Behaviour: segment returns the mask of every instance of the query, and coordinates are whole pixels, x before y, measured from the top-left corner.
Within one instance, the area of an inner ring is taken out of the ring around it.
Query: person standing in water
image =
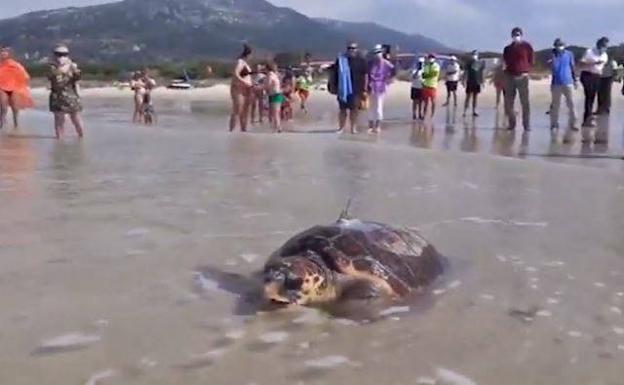
[[[256,111],[258,116],[258,122],[263,124],[264,115],[266,94],[265,89],[265,83],[267,75],[264,72],[264,67],[260,64],[258,64],[255,71],[252,75],[252,81],[253,87],[252,92],[251,115],[251,119],[252,125],[256,120]]]
[[[512,43],[505,47],[503,55],[505,66],[506,83],[505,90],[505,113],[509,122],[508,130],[515,130],[516,126],[515,100],[518,93],[522,109],[522,120],[525,131],[530,131],[530,111],[529,88],[529,74],[532,69],[534,62],[534,50],[530,43],[523,40],[523,32],[521,28],[515,27],[511,32]]]
[[[612,91],[614,80],[618,67],[617,62],[610,57],[604,67],[602,75],[600,80],[598,94],[598,104],[597,115],[609,115],[610,113],[612,101],[611,99]]]
[[[479,116],[477,112],[478,96],[481,92],[484,81],[484,75],[485,65],[479,58],[479,54],[476,50],[472,52],[471,57],[466,66],[464,78],[464,84],[466,92],[466,96],[463,116],[466,117],[470,104],[471,99],[472,101],[472,116],[477,117]]]
[[[63,135],[64,131],[66,115],[69,115],[72,122],[79,137],[82,138],[84,130],[80,114],[83,108],[81,102],[78,92],[78,83],[81,78],[81,72],[77,64],[73,62],[69,56],[69,49],[64,45],[59,45],[53,50],[54,58],[50,64],[48,76],[50,83],[50,91],[49,104],[50,110],[54,115],[55,136],[58,139]]]
[[[577,131],[576,124],[577,119],[574,101],[574,91],[578,86],[575,71],[575,59],[573,53],[566,49],[565,43],[558,37],[553,43],[554,49],[552,57],[550,61],[551,69],[551,91],[552,99],[550,113],[550,123],[551,131],[556,131],[559,127],[559,114],[562,95],[565,99],[568,110],[568,129],[571,131]]]
[[[504,66],[502,62],[496,66],[494,70],[494,74],[490,82],[494,85],[496,93],[496,108],[498,111],[501,101],[504,97],[505,83],[505,75]]]
[[[411,87],[410,97],[412,101],[412,114],[413,120],[418,120],[416,119],[424,120],[424,116],[422,108],[423,104],[422,102],[423,100],[422,92],[423,84],[422,71],[424,66],[425,58],[420,56],[411,71],[412,84]]]
[[[444,107],[449,106],[451,98],[453,96],[454,106],[457,106],[457,92],[458,86],[461,76],[461,67],[458,61],[456,56],[451,56],[450,61],[446,64],[445,69],[446,86],[447,92],[447,97],[446,101],[443,105]]]
[[[236,62],[232,76],[230,91],[232,102],[232,110],[230,118],[229,127],[230,132],[234,131],[239,123],[241,131],[246,132],[252,96],[252,89],[253,85],[251,77],[252,72],[248,62],[252,53],[252,48],[245,44],[242,52]]]
[[[267,65],[268,73],[264,84],[266,93],[268,94],[270,119],[273,125],[274,132],[280,133],[282,131],[281,126],[281,106],[285,99],[282,91],[281,82],[277,66],[273,61]]]
[[[349,43],[345,54],[340,55],[334,63],[334,78],[332,83],[336,86],[337,97],[339,106],[339,132],[343,131],[347,123],[347,117],[349,121],[351,133],[356,135],[357,131],[357,120],[362,103],[367,98],[368,80],[368,74],[367,61],[358,53],[358,45],[355,43]]]
[[[379,133],[384,114],[384,100],[389,82],[391,81],[393,75],[394,65],[384,57],[384,51],[382,45],[377,45],[373,51],[375,56],[369,66],[368,75],[368,82],[370,94],[369,121],[369,133]]]
[[[7,46],[0,48],[0,129],[4,126],[9,109],[11,109],[13,118],[13,126],[16,130],[19,126],[19,110],[34,107],[34,103],[30,93],[29,85],[30,77],[28,73],[21,64],[12,57],[11,51]]]
[[[607,51],[609,39],[605,37],[601,37],[597,42],[595,47],[587,50],[581,60],[583,67],[581,74],[581,82],[583,86],[585,95],[585,104],[583,120],[583,126],[588,127],[594,127],[596,124],[593,118],[593,109],[600,86],[601,78],[603,74],[604,68],[609,59]]]
[[[142,71],[135,71],[132,79],[130,83],[131,90],[134,91],[134,103],[135,107],[133,117],[133,123],[139,123],[143,122],[143,102],[146,91],[147,86],[144,81],[144,77]]]
[[[437,63],[435,54],[428,54],[427,61],[424,66],[422,71],[423,85],[422,95],[424,100],[423,113],[423,118],[427,115],[429,104],[431,104],[431,119],[433,119],[435,114],[436,106],[437,88],[441,70],[440,65]]]
[[[300,107],[302,111],[307,114],[307,101],[310,95],[310,91],[312,86],[313,80],[312,75],[312,71],[310,67],[308,67],[297,77],[296,82],[296,91],[299,97],[300,101]]]

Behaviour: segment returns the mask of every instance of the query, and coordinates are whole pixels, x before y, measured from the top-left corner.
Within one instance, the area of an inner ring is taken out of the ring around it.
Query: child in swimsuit
[[[283,96],[284,100],[281,106],[281,120],[286,121],[292,120],[293,116],[292,103],[292,95],[294,91],[293,76],[287,73],[283,79],[282,88]]]
[[[303,73],[297,78],[296,85],[296,91],[300,99],[301,106],[301,110],[307,113],[306,103],[309,97],[312,80],[309,73]]]
[[[281,107],[285,100],[284,94],[282,93],[281,82],[277,71],[277,67],[275,63],[269,63],[267,67],[268,71],[267,78],[265,82],[265,88],[268,95],[270,110],[270,118],[275,132],[281,132]]]

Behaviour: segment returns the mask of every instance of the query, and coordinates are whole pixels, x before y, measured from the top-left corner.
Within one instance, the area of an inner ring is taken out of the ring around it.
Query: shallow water
[[[408,128],[394,128],[374,146],[367,136],[301,135],[227,134],[217,127],[226,119],[207,120],[204,114],[164,113],[157,127],[137,127],[125,123],[128,114],[110,111],[118,101],[88,111],[88,136],[82,143],[68,137],[63,143],[31,135],[45,132],[50,117],[39,112],[28,113],[21,137],[0,136],[0,201],[4,203],[0,223],[0,383],[20,385],[49,384],[337,384],[428,384],[437,378],[443,384],[620,384],[624,375],[624,246],[621,229],[624,224],[624,179],[609,162],[605,167],[581,167],[550,162],[417,150],[396,139],[411,135]],[[249,316],[239,315],[238,298],[208,279],[198,281],[197,271],[206,265],[246,276],[261,267],[266,256],[297,231],[336,219],[349,196],[353,198],[352,213],[363,218],[416,227],[458,267],[425,307],[416,302],[382,310],[389,318],[366,325],[301,309]]]

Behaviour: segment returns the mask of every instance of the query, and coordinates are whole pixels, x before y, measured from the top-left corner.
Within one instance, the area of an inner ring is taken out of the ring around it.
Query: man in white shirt
[[[423,99],[422,92],[423,85],[422,70],[425,61],[424,57],[420,57],[414,66],[411,72],[412,82],[411,91],[412,109],[413,121],[418,119],[423,120],[424,116],[422,108],[423,102],[422,104]]]
[[[601,77],[602,77],[605,65],[609,60],[607,52],[609,41],[607,37],[602,37],[596,42],[596,47],[588,49],[581,60],[583,70],[581,73],[581,82],[583,86],[585,95],[585,102],[584,121],[583,126],[588,127],[594,127],[596,124],[593,118],[593,107],[599,90]]]
[[[457,106],[457,90],[458,86],[461,76],[461,67],[458,61],[456,56],[451,56],[449,61],[445,67],[445,71],[447,94],[447,102],[442,106],[449,106],[451,97],[452,95],[454,99],[454,106]]]

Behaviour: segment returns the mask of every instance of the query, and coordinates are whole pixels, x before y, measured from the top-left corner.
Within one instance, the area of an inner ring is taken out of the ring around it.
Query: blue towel
[[[348,58],[344,55],[340,55],[338,59],[338,99],[346,104],[349,96],[353,94],[353,88]]]

